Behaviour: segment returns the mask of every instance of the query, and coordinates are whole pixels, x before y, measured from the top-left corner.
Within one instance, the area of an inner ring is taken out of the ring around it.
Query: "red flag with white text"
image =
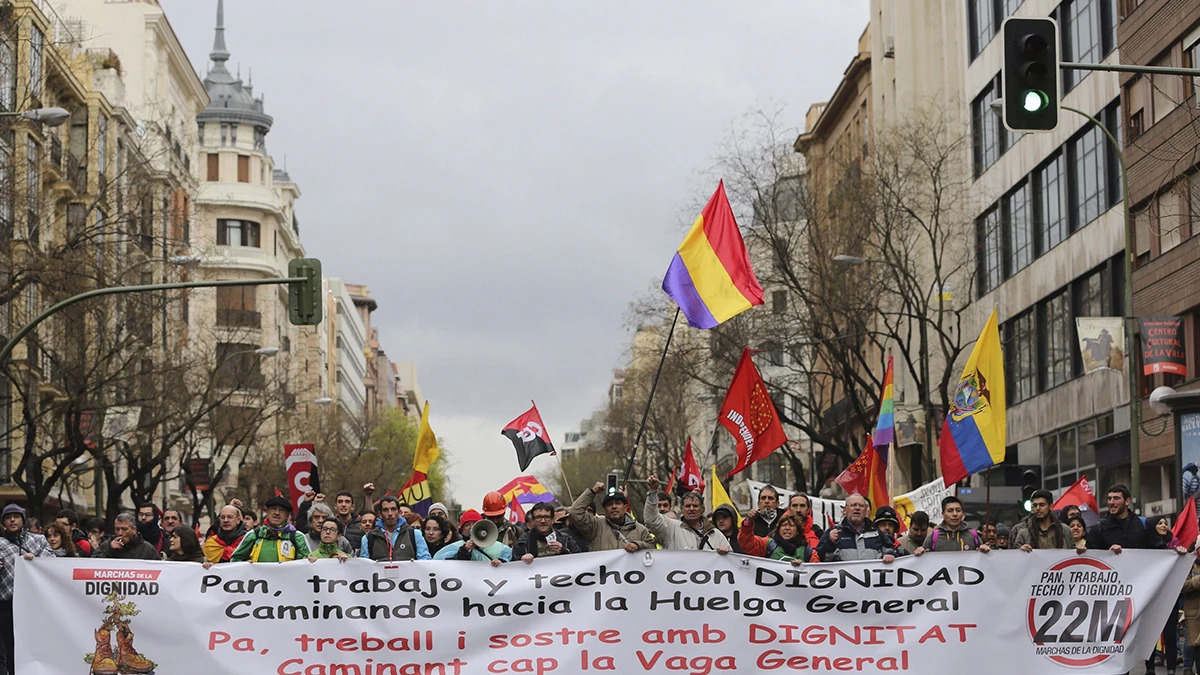
[[[691,438],[689,437],[686,444],[686,450],[677,467],[673,472],[668,490],[678,496],[694,491],[703,493],[705,489],[705,483],[702,474],[694,457]]]
[[[1052,507],[1052,510],[1060,510],[1069,506],[1076,505],[1085,511],[1090,509],[1094,513],[1099,515],[1098,503],[1085,474],[1070,488],[1062,494]]]
[[[737,474],[753,463],[766,457],[786,443],[787,439],[773,402],[761,377],[751,358],[751,349],[745,348],[737,366],[727,395],[721,407],[719,422],[735,437],[738,463],[728,476]]]

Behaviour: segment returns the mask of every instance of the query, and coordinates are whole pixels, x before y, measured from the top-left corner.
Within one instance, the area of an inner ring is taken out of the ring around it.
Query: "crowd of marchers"
[[[479,510],[470,509],[455,517],[443,503],[433,503],[424,517],[391,493],[374,500],[374,485],[363,485],[361,505],[348,489],[337,493],[330,502],[325,494],[304,493],[294,514],[292,501],[278,495],[265,502],[261,521],[237,499],[221,508],[216,521],[203,535],[184,523],[180,511],[148,505],[117,515],[110,534],[103,520],[93,518],[81,523],[76,513],[65,509],[43,527],[16,505],[7,505],[0,514],[0,628],[8,672],[12,673],[13,571],[16,558],[81,557],[181,561],[210,566],[233,562],[269,563],[356,557],[379,561],[446,560],[535,564],[536,559],[593,551],[662,549],[757,556],[801,565],[805,563],[874,560],[889,564],[899,557],[967,551],[1057,549],[1121,551],[1125,549],[1172,549],[1185,554],[1164,518],[1142,519],[1130,510],[1130,490],[1118,484],[1107,491],[1107,512],[1098,524],[1086,529],[1077,507],[1051,512],[1052,493],[1038,490],[1031,499],[1031,514],[1010,529],[987,523],[977,531],[967,525],[962,503],[953,495],[942,499],[940,523],[933,525],[929,514],[917,510],[903,529],[894,509],[884,505],[871,514],[867,499],[855,493],[846,498],[843,519],[824,527],[814,521],[809,497],[796,493],[785,506],[771,486],[762,488],[755,507],[742,518],[727,504],[705,514],[703,494],[690,492],[675,500],[651,475],[641,520],[634,517],[625,491],[596,483],[567,506],[548,501],[530,505],[522,523],[510,522],[507,499],[497,491],[486,494]],[[1196,560],[1181,593],[1189,645],[1200,638],[1200,559]],[[1167,639],[1165,656],[1169,674],[1175,672],[1175,640]],[[1183,650],[1185,673],[1193,673],[1191,648]],[[1164,634],[1174,636],[1177,626],[1173,612]],[[113,662],[126,672],[140,664]],[[113,659],[136,657],[122,653]]]

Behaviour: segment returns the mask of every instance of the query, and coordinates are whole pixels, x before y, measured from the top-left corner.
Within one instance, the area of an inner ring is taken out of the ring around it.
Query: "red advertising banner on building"
[[[1139,319],[1142,349],[1143,373],[1149,375],[1160,373],[1171,373],[1187,376],[1186,355],[1182,327],[1182,319],[1178,317],[1150,317]]]

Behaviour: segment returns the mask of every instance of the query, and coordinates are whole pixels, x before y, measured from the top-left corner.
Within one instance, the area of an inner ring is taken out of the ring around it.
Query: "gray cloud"
[[[231,60],[266,98],[267,112],[277,118],[267,148],[301,186],[300,230],[309,254],[323,259],[325,273],[368,285],[380,305],[376,317],[383,347],[394,360],[416,360],[424,394],[432,401],[434,427],[453,453],[457,497],[471,506],[517,471],[511,448],[498,430],[535,398],[556,441],[601,401],[611,370],[629,342],[621,322],[627,303],[663,273],[682,235],[681,206],[696,201],[696,172],[705,169],[735,119],[767,98],[788,104],[789,120],[799,126],[808,105],[831,95],[868,19],[867,0],[775,0],[732,3],[709,0],[514,3],[381,1],[333,3],[310,0],[227,0],[226,21]],[[160,0],[201,76],[211,44],[216,0]]]

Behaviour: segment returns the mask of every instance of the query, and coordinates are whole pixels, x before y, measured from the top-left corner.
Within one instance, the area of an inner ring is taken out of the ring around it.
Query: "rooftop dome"
[[[222,122],[251,124],[269,130],[274,119],[264,113],[263,98],[254,98],[252,85],[245,85],[240,78],[231,74],[225,66],[231,55],[225,45],[223,0],[218,0],[214,43],[210,58],[213,64],[204,80],[204,84],[211,101],[207,109],[197,116],[199,122]]]

